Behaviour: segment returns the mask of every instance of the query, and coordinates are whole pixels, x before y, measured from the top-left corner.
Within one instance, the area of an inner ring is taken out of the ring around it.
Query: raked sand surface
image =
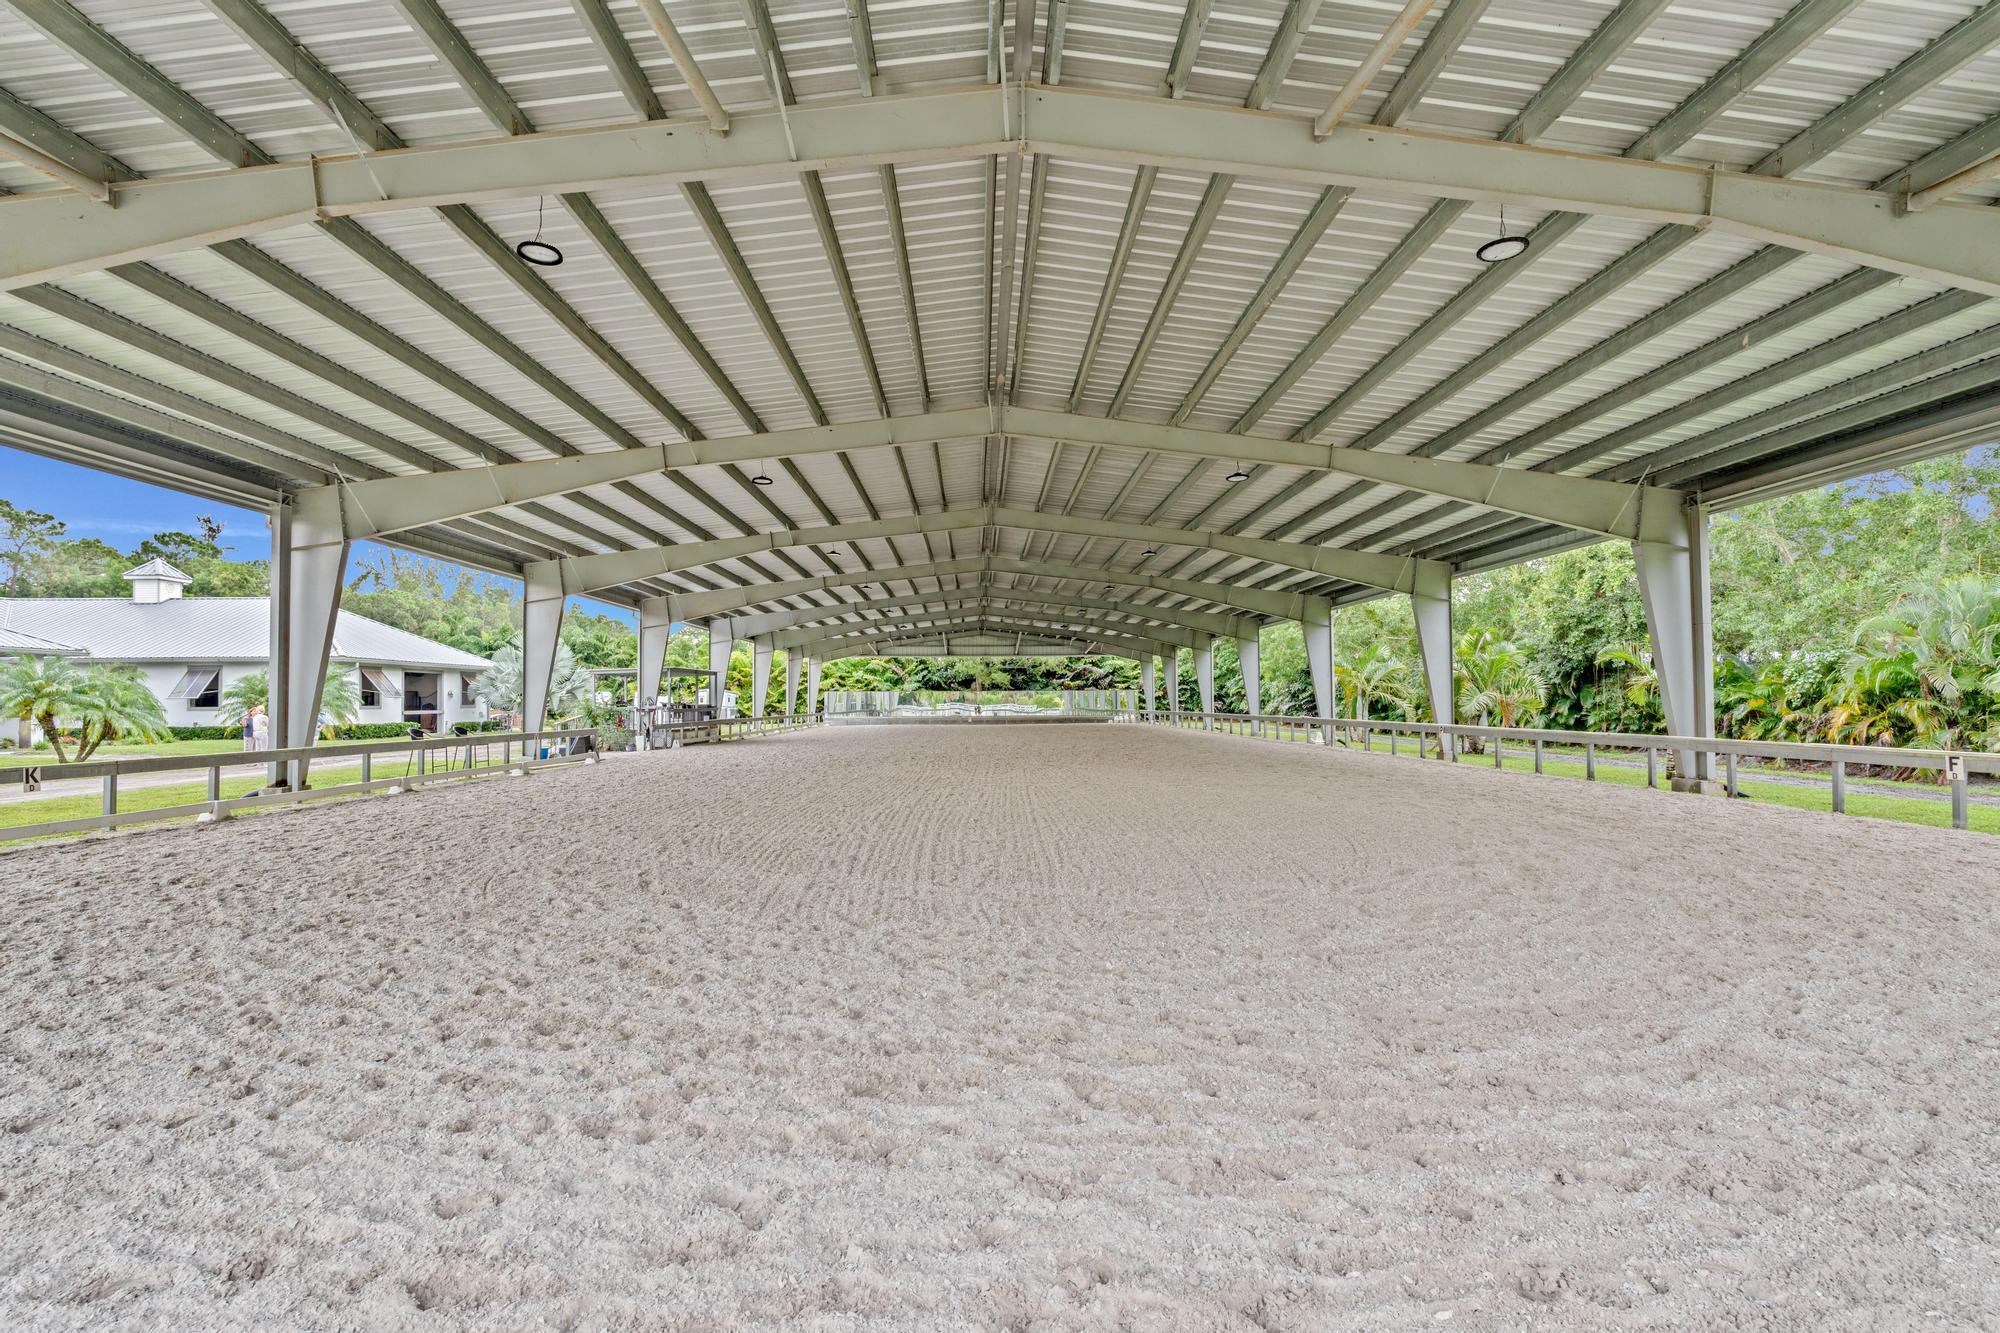
[[[480,785],[0,855],[0,1328],[218,1329],[1905,1329],[2000,1329],[2000,839],[1429,763],[1126,726],[842,728],[661,754]]]

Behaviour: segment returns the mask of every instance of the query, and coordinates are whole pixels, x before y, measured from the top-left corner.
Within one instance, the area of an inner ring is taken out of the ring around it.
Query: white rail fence
[[[1696,754],[1720,759],[1723,789],[1731,796],[1740,795],[1739,768],[1743,760],[1787,760],[1827,764],[1831,780],[1831,810],[1846,814],[1846,784],[1850,768],[1889,768],[1941,774],[1949,788],[1953,828],[1966,829],[1970,820],[1970,774],[2000,775],[2000,754],[1793,742],[1373,720],[1138,709],[1118,711],[1113,720],[1214,731],[1286,741],[1338,742],[1365,752],[1375,750],[1378,737],[1386,737],[1388,755],[1400,755],[1412,743],[1416,754],[1458,762],[1467,756],[1467,740],[1486,742],[1492,766],[1503,768],[1508,750],[1532,755],[1534,771],[1542,774],[1550,747],[1581,749],[1586,780],[1596,780],[1599,752],[1645,755],[1648,787],[1658,787],[1664,772],[1663,755],[1676,755],[1677,773],[1686,777]]]
[[[595,760],[594,732],[586,727],[535,732],[477,733],[472,735],[182,756],[127,757],[65,764],[0,768],[0,793],[14,787],[25,794],[40,791],[45,783],[96,779],[100,788],[100,811],[96,815],[0,827],[0,843],[93,831],[130,824],[189,817],[227,818],[235,811],[391,790],[411,790],[441,782],[524,773],[548,765]],[[121,779],[182,772],[201,776],[205,788],[202,800],[146,809],[119,810]],[[294,761],[307,761],[308,785],[302,790],[265,786],[250,794],[223,797],[224,771],[289,764]],[[310,785],[311,764],[326,772],[359,763],[359,780]],[[378,763],[401,759],[403,772],[377,776]]]

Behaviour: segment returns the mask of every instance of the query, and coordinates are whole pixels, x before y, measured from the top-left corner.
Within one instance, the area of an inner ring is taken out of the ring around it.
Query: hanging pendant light
[[[1240,463],[1233,465],[1233,470],[1225,476],[1226,483],[1235,484],[1248,480],[1249,475]]]
[[[538,201],[537,230],[534,238],[517,243],[514,248],[515,255],[525,262],[540,267],[559,267],[564,261],[564,254],[555,244],[541,240],[544,200]]]
[[[750,479],[753,485],[761,487],[770,487],[774,485],[774,479],[761,469],[760,471]]]
[[[1529,249],[1530,243],[1528,236],[1507,233],[1503,207],[1499,212],[1500,236],[1479,246],[1475,252],[1475,257],[1483,263],[1499,263],[1519,257]]]

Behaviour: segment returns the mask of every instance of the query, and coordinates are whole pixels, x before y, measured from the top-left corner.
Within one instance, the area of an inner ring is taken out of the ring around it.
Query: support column
[[[1337,697],[1333,670],[1334,648],[1334,631],[1333,608],[1331,602],[1320,598],[1312,598],[1307,601],[1305,615],[1301,623],[1314,695],[1315,714],[1322,719],[1332,719],[1337,714]],[[1323,740],[1329,745],[1333,743],[1333,727],[1322,727]]]
[[[726,678],[734,646],[733,633],[728,620],[719,618],[709,621],[709,669],[712,674],[710,702],[718,718],[725,716],[723,700],[729,695]]]
[[[1214,666],[1213,639],[1204,638],[1194,650],[1194,660],[1201,711],[1205,714],[1214,713]],[[1203,730],[1213,730],[1213,720],[1204,717]]]
[[[525,568],[522,662],[523,680],[523,727],[529,731],[540,731],[546,724],[551,684],[565,602],[558,565],[553,562],[533,562]]]
[[[1667,732],[1672,735],[1711,737],[1714,733],[1712,635],[1709,623],[1706,512],[1699,506],[1689,512],[1686,528],[1678,541],[1645,541],[1634,543],[1635,565],[1650,636]],[[1700,790],[1710,765],[1697,762],[1693,751],[1676,750],[1677,788]]]
[[[1690,504],[1684,513],[1690,545],[1690,601],[1693,629],[1693,730],[1687,734],[1706,739],[1716,737],[1715,670],[1712,613],[1709,512],[1706,504]],[[1685,775],[1696,784],[1712,784],[1715,779],[1715,755],[1705,752],[1695,754]],[[1709,790],[1704,785],[1695,790]]]
[[[271,634],[267,702],[274,748],[299,748],[314,744],[348,548],[337,497],[331,491],[314,491],[291,502],[280,502],[272,507]],[[271,783],[301,791],[307,784],[307,762],[298,760],[272,767]]]
[[[753,662],[752,703],[751,716],[761,718],[766,711],[774,642],[769,634],[752,639]]]
[[[1425,682],[1431,703],[1433,721],[1444,725],[1455,722],[1453,687],[1454,675],[1450,574],[1434,577],[1419,575],[1419,585],[1411,593],[1415,623]],[[1450,741],[1442,739],[1442,753],[1455,754]]]
[[[643,599],[640,603],[638,637],[638,675],[635,682],[634,701],[644,707],[657,700],[659,695],[665,656],[671,631],[671,616],[668,599],[663,597]]]
[[[1246,709],[1252,715],[1262,714],[1260,638],[1254,637],[1237,639],[1239,666],[1244,685]],[[1261,734],[1261,723],[1252,723],[1252,734]]]
[[[1141,659],[1142,690],[1145,702],[1145,709],[1149,719],[1156,709],[1157,681],[1157,658],[1149,653]]]
[[[820,658],[815,656],[808,659],[806,668],[807,682],[806,712],[813,713],[819,710],[821,674],[823,664]]]
[[[1165,673],[1165,688],[1168,699],[1170,715],[1175,725],[1179,726],[1182,709],[1180,691],[1180,682],[1178,648],[1164,655]]]
[[[784,711],[787,716],[797,713],[797,699],[799,682],[801,655],[797,649],[787,649],[784,671]]]

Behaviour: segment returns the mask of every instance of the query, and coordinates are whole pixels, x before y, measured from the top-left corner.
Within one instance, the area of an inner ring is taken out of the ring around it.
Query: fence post
[[[1534,761],[1534,771],[1538,776],[1544,773],[1544,740],[1538,737],[1533,741]]]
[[[101,779],[102,791],[102,814],[107,817],[116,814],[118,784],[116,769],[105,772]]]
[[[1727,795],[1732,798],[1740,796],[1737,777],[1738,757],[1734,750],[1725,752],[1725,790]]]
[[[1595,781],[1595,744],[1587,742],[1585,747],[1586,753],[1585,757],[1586,763],[1586,781]]]
[[[1657,762],[1658,750],[1652,746],[1647,748],[1647,784],[1650,789],[1657,789]]]
[[[1969,778],[1964,756],[1952,755],[1947,757],[1947,768],[1951,789],[1952,828],[1962,830],[1969,828]]]
[[[217,763],[211,765],[208,769],[206,781],[206,791],[207,799],[212,803],[221,800],[221,765]]]
[[[1504,767],[1502,754],[1503,746],[1501,736],[1496,732],[1493,738],[1493,763],[1496,770]]]
[[[361,771],[361,782],[365,785],[372,781],[372,750],[363,750],[360,755]]]
[[[1832,812],[1843,815],[1846,811],[1846,760],[1837,759],[1832,762]]]

